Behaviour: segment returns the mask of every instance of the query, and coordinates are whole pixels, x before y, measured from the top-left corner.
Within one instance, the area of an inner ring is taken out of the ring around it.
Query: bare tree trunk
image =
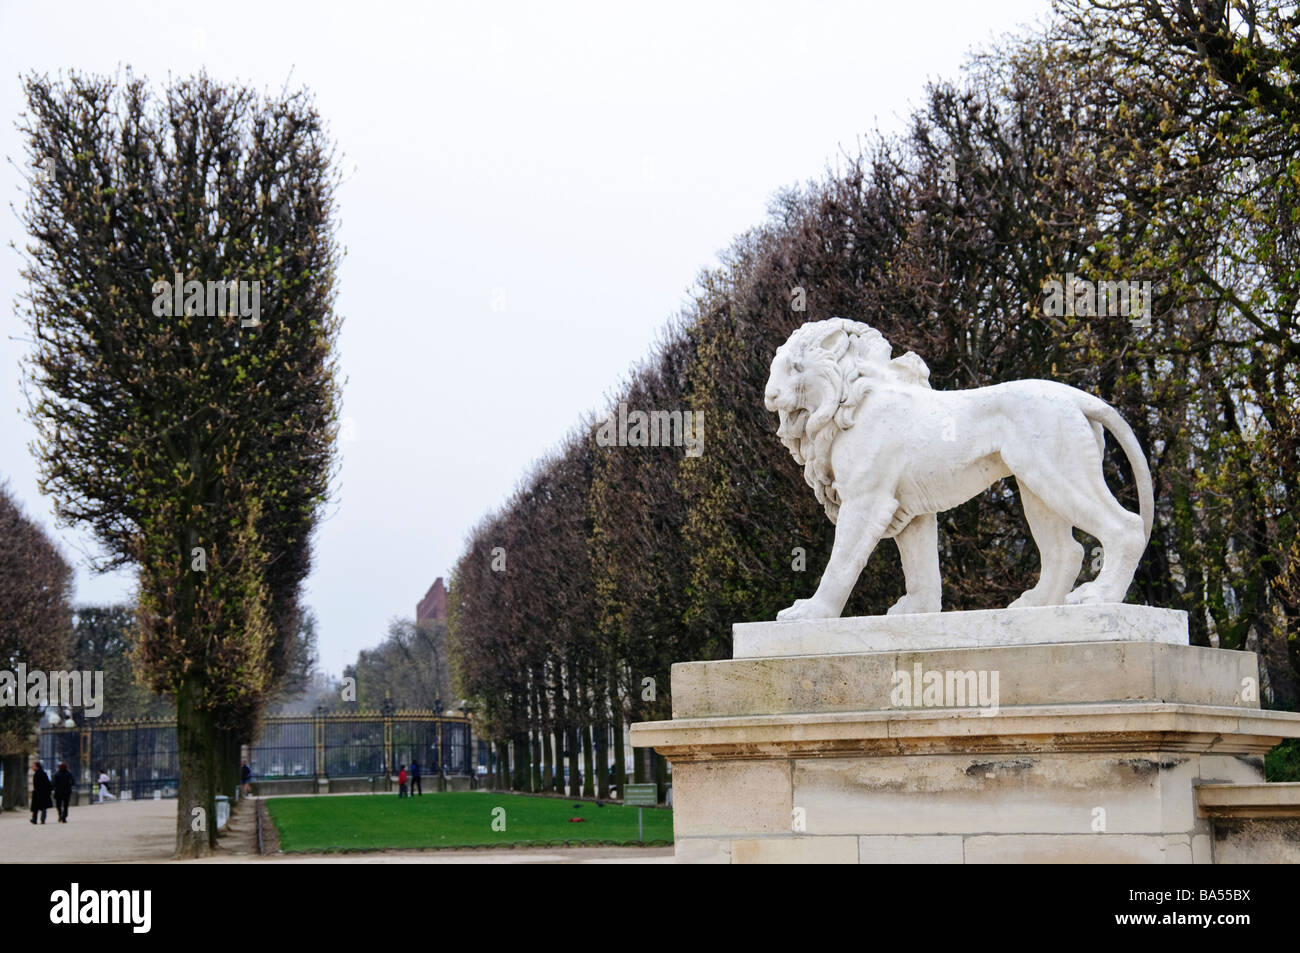
[[[582,716],[574,665],[571,658],[566,666],[569,695],[569,721],[566,733],[566,740],[569,751],[570,776],[569,781],[569,796],[580,797],[582,773],[579,762],[578,729]]]
[[[509,789],[508,769],[509,765],[509,744],[504,741],[497,741],[495,744],[497,756],[496,773],[496,790],[505,791]]]
[[[564,772],[567,731],[567,710],[565,705],[561,663],[552,662],[553,673],[555,720],[554,727],[555,763],[554,791],[565,794],[565,783]]]
[[[531,791],[536,792],[542,791],[542,768],[541,739],[542,725],[540,696],[541,692],[541,683],[534,668],[530,681],[532,686],[531,697],[531,710],[530,727],[528,733],[531,757],[532,772],[531,777]]]
[[[581,796],[581,781],[582,773],[580,761],[580,750],[578,740],[578,729],[571,725],[566,731],[566,743],[569,753],[568,763],[569,767],[568,796],[576,798]]]
[[[197,678],[190,678],[182,683],[177,694],[177,751],[179,767],[176,856],[182,858],[209,856],[215,843],[215,797],[217,786],[215,771],[219,741],[211,712],[201,708],[202,684]]]
[[[594,775],[597,770],[594,757],[592,735],[593,723],[590,685],[589,681],[585,676],[580,687],[582,698],[583,723],[581,731],[584,764],[586,768],[583,780],[583,797],[595,797]]]
[[[597,788],[597,796],[602,799],[608,799],[610,795],[609,764],[609,731],[608,708],[603,684],[595,691],[596,705],[594,716],[595,750],[595,761]]]
[[[564,750],[565,752],[563,729],[557,722],[553,727],[548,740],[548,745],[553,747],[554,757],[554,768],[550,790],[556,793],[564,794]]]
[[[515,733],[513,746],[515,758],[514,769],[512,776],[512,790],[527,792],[531,790],[531,778],[530,761],[531,745],[529,733],[525,731]]]
[[[2,795],[4,810],[11,810],[28,807],[28,785],[30,762],[26,753],[3,755],[4,783]]]
[[[548,791],[552,789],[554,765],[552,742],[553,714],[546,691],[546,684],[543,679],[539,684],[540,705],[542,714],[539,720],[538,731],[542,754],[542,773],[540,791]]]
[[[225,795],[233,802],[237,795],[240,761],[240,754],[242,743],[238,734],[232,730],[218,729],[219,741],[217,748],[219,752],[215,773],[217,780],[217,794]]]
[[[612,664],[608,671],[609,699],[610,703],[614,769],[611,782],[617,790],[618,796],[622,799],[626,780],[626,769],[623,730],[623,716],[622,701],[618,691],[616,668]]]

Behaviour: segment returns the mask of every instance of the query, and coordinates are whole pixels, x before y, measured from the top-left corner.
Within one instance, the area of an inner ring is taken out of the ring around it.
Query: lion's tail
[[[1096,397],[1084,394],[1087,399],[1080,401],[1080,409],[1089,420],[1111,432],[1123,450],[1132,469],[1139,500],[1140,514],[1144,524],[1146,540],[1149,541],[1153,526],[1154,508],[1153,484],[1146,457],[1132,429],[1113,407]]]

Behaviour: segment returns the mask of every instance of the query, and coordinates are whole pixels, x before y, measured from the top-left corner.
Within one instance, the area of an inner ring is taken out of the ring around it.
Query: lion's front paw
[[[828,611],[814,598],[799,599],[791,606],[778,612],[776,621],[789,621],[811,619],[817,619],[833,617],[834,613]]]
[[[1072,591],[1066,596],[1066,605],[1077,605],[1090,603],[1100,601],[1097,597],[1097,588],[1094,581],[1085,583]]]

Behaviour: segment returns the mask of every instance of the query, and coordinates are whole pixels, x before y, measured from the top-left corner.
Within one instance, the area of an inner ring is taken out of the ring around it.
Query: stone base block
[[[632,726],[633,745],[654,748],[673,763],[675,842],[682,862],[973,863],[1030,862],[1198,863],[1286,857],[1300,819],[1300,794],[1263,783],[1263,755],[1284,737],[1300,737],[1300,714],[1258,709],[1258,667],[1254,654],[1187,646],[1183,614],[1127,607],[1098,607],[1088,626],[1112,639],[1081,638],[1060,644],[989,645],[831,654],[793,654],[674,665],[672,678],[673,720]],[[940,631],[950,615],[986,615],[986,632],[1023,631],[1026,609],[913,617],[921,632]],[[831,620],[821,638],[811,629],[793,641],[768,641],[783,651],[833,642],[837,624],[864,620]],[[1161,635],[1181,631],[1185,639],[1136,637],[1140,624]],[[1048,615],[1079,622],[1077,612]],[[954,700],[952,686],[967,690]]]
[[[894,708],[989,708],[1084,702],[1172,702],[1222,707],[1258,708],[1258,661],[1254,653],[1151,642],[1083,642],[1067,644],[763,658],[681,663],[672,666],[673,719],[795,713],[873,711]]]
[[[1235,784],[1227,783],[1203,784],[1195,790],[1200,815],[1209,818],[1213,831],[1215,862],[1220,863],[1273,863],[1300,864],[1300,782],[1294,783]]]
[[[1021,751],[999,755],[929,754],[674,761],[674,824],[678,858],[684,862],[978,863],[1011,862],[1212,863],[1215,825],[1196,811],[1195,786],[1206,781],[1252,783],[1260,777],[1263,762],[1259,754],[1177,751]]]
[[[1185,645],[1189,643],[1186,612],[1127,604],[1093,604],[994,610],[961,611],[911,615],[851,617],[820,620],[740,623],[733,626],[733,658],[744,658],[978,647],[992,645],[1030,645],[1097,641],[1154,642]]]

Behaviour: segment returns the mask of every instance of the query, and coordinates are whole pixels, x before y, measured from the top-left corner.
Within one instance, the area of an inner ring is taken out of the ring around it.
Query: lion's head
[[[886,380],[906,386],[928,387],[929,368],[912,352],[891,361],[892,345],[870,325],[841,318],[805,323],[776,351],[764,393],[765,407],[779,415],[778,436],[804,470],[804,475],[833,523],[837,518],[840,502],[830,465],[830,449],[836,435],[853,426],[856,411],[872,386]]]

